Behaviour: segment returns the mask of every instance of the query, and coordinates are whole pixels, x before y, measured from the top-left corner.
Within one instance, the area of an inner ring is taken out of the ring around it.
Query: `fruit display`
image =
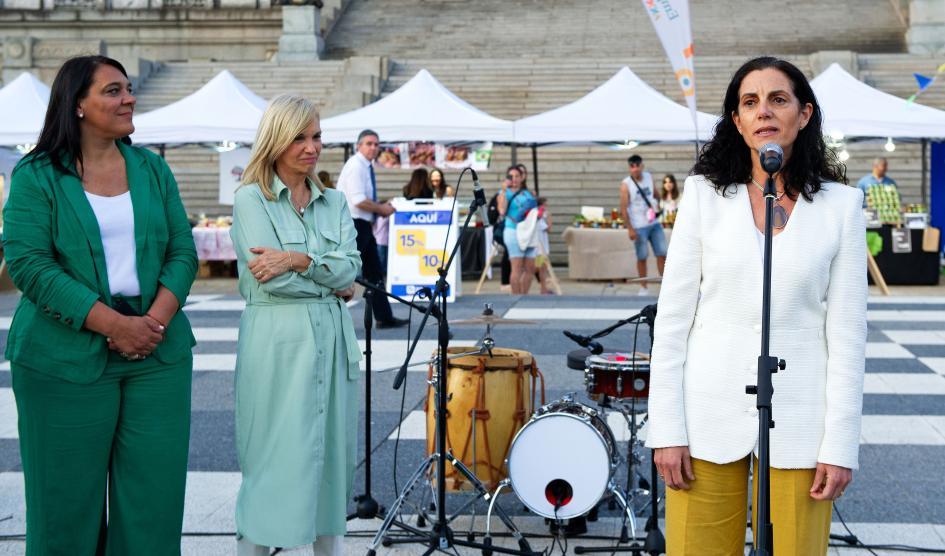
[[[867,206],[877,210],[880,221],[886,224],[900,225],[902,221],[900,197],[896,186],[876,184],[871,186],[867,189]]]

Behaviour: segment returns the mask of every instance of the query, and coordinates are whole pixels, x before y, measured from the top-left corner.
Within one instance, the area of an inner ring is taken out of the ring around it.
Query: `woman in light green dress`
[[[240,325],[236,373],[236,434],[242,477],[236,512],[238,555],[269,555],[269,546],[290,547],[313,543],[315,554],[339,554],[356,457],[360,352],[346,302],[353,294],[352,284],[361,267],[354,226],[343,194],[323,187],[313,172],[322,146],[317,108],[308,100],[284,94],[272,101],[263,116],[242,185],[236,192],[231,233],[238,259],[239,289],[247,304]]]

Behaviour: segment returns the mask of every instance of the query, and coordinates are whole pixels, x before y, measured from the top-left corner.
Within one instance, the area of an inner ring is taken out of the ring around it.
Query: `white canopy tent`
[[[913,103],[878,90],[862,82],[842,69],[838,64],[834,63],[812,80],[811,84],[823,111],[825,120],[823,128],[827,135],[841,135],[848,138],[864,137],[917,139],[945,137],[945,111]]]
[[[322,120],[323,141],[328,144],[356,143],[358,134],[363,130],[369,128],[377,132],[382,142],[421,141],[448,143],[452,142],[479,141],[512,142],[512,122],[494,117],[474,107],[454,94],[423,68],[406,83],[392,93],[360,109]]]
[[[607,81],[583,97],[565,106],[518,120],[514,124],[515,142],[530,144],[571,143],[589,143],[600,142],[623,143],[628,141],[645,142],[678,142],[705,141],[711,137],[718,117],[697,111],[698,135],[689,109],[673,101],[652,88],[625,66]]]
[[[227,141],[242,143],[252,143],[255,139],[256,130],[268,102],[254,93],[227,70],[223,70],[200,89],[181,100],[136,117],[134,121],[136,130],[132,137],[135,144],[162,144],[213,143]]]
[[[42,128],[50,95],[50,89],[32,74],[24,72],[0,90],[0,145],[9,146],[28,144],[35,144]]]

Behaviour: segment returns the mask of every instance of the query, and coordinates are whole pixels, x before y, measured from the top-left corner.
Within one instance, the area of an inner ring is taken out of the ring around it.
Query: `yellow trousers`
[[[693,458],[692,462],[695,481],[689,482],[691,490],[666,490],[666,528],[667,556],[744,556],[745,548],[748,496],[748,457],[739,461],[727,464],[717,464]],[[833,502],[813,500],[809,494],[815,469],[777,469],[771,468],[771,520],[774,532],[774,553],[778,556],[813,556],[827,554]],[[754,486],[751,500],[755,500],[757,481]],[[757,521],[753,510],[752,525]],[[757,459],[754,464],[757,477]]]

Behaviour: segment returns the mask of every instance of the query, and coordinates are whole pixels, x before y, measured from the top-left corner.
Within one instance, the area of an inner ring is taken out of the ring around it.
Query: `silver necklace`
[[[780,194],[775,196],[775,202],[773,206],[772,216],[773,220],[773,227],[776,229],[782,229],[786,226],[789,216],[785,208],[779,203],[786,193],[783,190]],[[752,176],[751,181],[764,195],[764,187],[757,182]]]

